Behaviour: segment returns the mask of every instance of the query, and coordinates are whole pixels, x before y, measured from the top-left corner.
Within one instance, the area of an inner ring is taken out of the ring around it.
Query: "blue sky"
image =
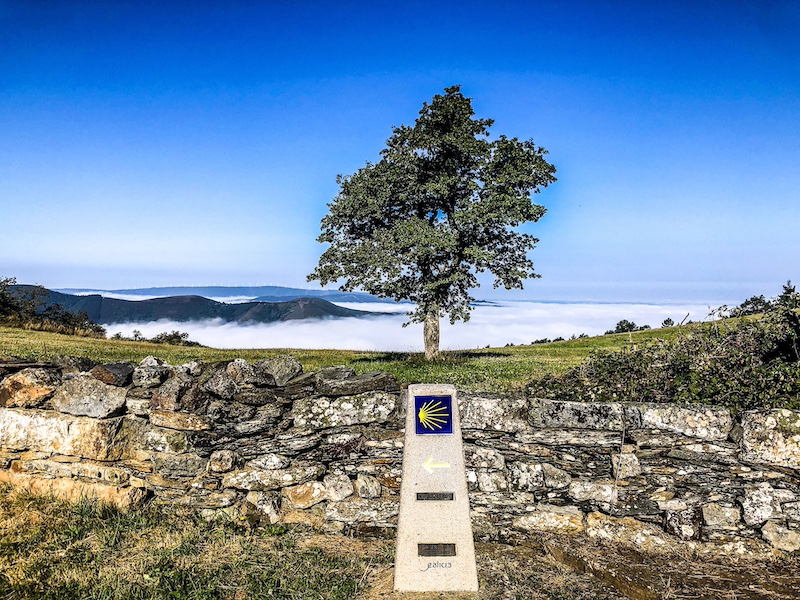
[[[478,117],[495,118],[493,133],[531,139],[548,149],[560,180],[537,197],[549,214],[526,229],[542,240],[531,256],[541,277],[506,299],[735,302],[754,294],[776,295],[785,280],[800,278],[800,2],[759,0],[715,2],[464,2],[64,2],[0,0],[0,275],[52,287],[122,288],[161,285],[303,285],[323,248],[315,239],[340,174],[349,174],[376,158],[395,125],[413,123],[423,102],[455,83],[471,98]],[[496,297],[489,284],[475,294]]]

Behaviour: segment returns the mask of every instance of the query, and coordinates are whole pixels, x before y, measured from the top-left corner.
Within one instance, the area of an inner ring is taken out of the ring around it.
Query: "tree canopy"
[[[412,321],[425,323],[426,357],[438,353],[439,316],[448,316],[451,322],[470,319],[471,289],[479,286],[478,274],[489,270],[495,277],[494,286],[521,290],[524,278],[538,277],[527,254],[539,240],[515,229],[524,223],[538,221],[545,213],[544,207],[533,203],[530,196],[555,181],[555,167],[545,160],[546,150],[529,141],[500,136],[494,141],[487,140],[493,120],[475,118],[471,100],[462,94],[459,86],[451,86],[423,106],[414,125],[394,127],[377,163],[368,163],[351,176],[338,176],[339,190],[321,224],[319,242],[329,244],[308,280],[319,280],[322,285],[339,282],[341,291],[361,289],[377,296],[416,303],[416,308],[410,315]]]

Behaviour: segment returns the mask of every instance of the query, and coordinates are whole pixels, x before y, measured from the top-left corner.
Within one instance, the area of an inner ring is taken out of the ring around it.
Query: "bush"
[[[637,347],[633,346],[618,352],[603,351],[592,354],[585,363],[560,376],[547,376],[529,384],[528,391],[532,396],[581,401],[606,401],[629,400],[634,401],[723,404],[735,411],[779,407],[800,408],[800,316],[794,311],[778,304],[761,317],[703,324],[671,341],[657,340]]]

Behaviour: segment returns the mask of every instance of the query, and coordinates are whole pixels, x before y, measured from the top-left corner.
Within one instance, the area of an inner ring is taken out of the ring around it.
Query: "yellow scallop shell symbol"
[[[442,429],[447,421],[448,414],[447,409],[442,402],[433,400],[423,404],[419,411],[418,415],[420,424],[425,428],[433,431],[438,429]]]

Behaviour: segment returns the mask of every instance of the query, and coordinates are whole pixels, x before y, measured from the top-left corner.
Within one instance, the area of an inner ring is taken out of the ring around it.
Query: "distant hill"
[[[92,321],[102,324],[133,322],[146,322],[166,319],[176,321],[189,321],[219,318],[227,322],[248,322],[263,323],[301,319],[331,317],[360,317],[373,316],[381,313],[348,309],[337,306],[322,298],[296,298],[280,302],[264,302],[222,303],[197,295],[170,296],[136,301],[106,298],[98,294],[84,295],[73,295],[45,289],[44,305],[60,304],[64,309],[75,312],[84,311]],[[17,285],[10,288],[11,292],[28,293],[35,286]]]
[[[200,296],[208,298],[243,297],[249,297],[258,302],[280,302],[303,298],[322,298],[331,302],[392,302],[363,292],[343,292],[336,290],[313,290],[276,286],[174,286],[172,287],[158,287],[106,290],[67,288],[58,291],[69,294],[84,294],[88,292],[102,295],[107,294],[114,294],[132,296]]]

